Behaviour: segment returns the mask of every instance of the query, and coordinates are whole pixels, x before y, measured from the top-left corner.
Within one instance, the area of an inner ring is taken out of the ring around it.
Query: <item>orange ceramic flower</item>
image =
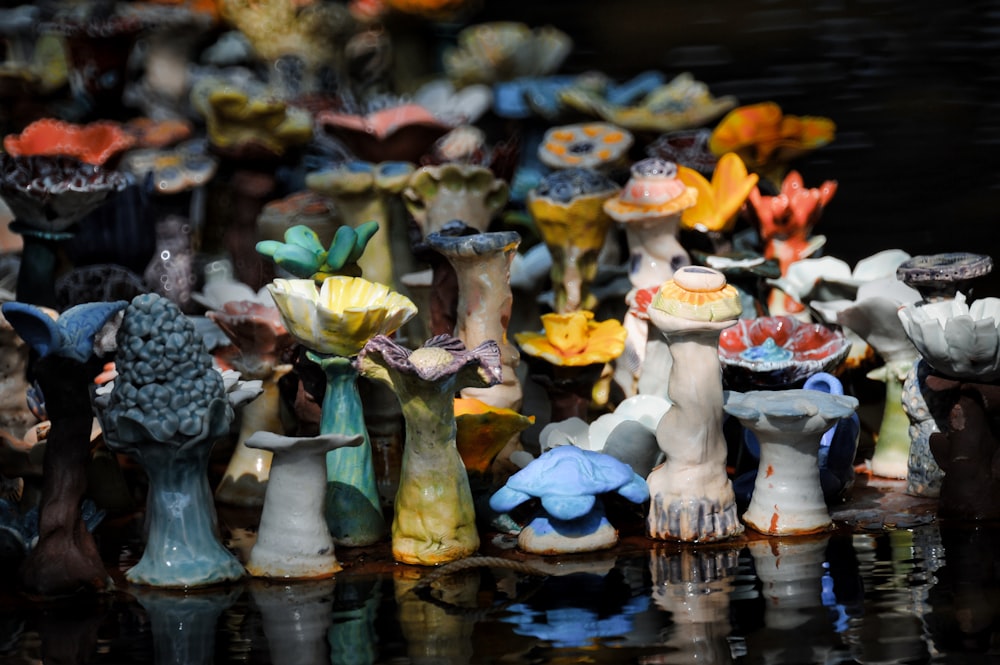
[[[709,140],[709,149],[718,156],[733,151],[742,158],[750,169],[764,174],[772,179],[778,179],[790,161],[804,154],[830,143],[835,136],[835,125],[829,118],[821,117],[784,115],[780,107],[772,101],[758,104],[738,107],[727,114],[715,128]]]
[[[52,118],[43,118],[30,124],[19,134],[10,134],[5,137],[3,143],[6,152],[14,156],[70,156],[87,163],[100,166],[105,164],[110,158],[133,146],[136,140],[118,123],[110,121],[101,121],[83,125],[79,125]]]
[[[719,160],[710,183],[702,174],[695,170],[678,164],[678,177],[686,186],[695,188],[698,192],[695,205],[683,211],[681,220],[682,226],[703,231],[724,233],[732,230],[739,212],[750,193],[754,191],[759,178],[758,174],[749,174],[743,160],[734,153],[726,153]]]
[[[455,398],[454,403],[457,430],[456,441],[459,453],[467,470],[484,474],[497,455],[514,436],[531,426],[535,420],[535,416],[525,416],[512,409],[493,406],[474,398]]]
[[[620,355],[624,350],[626,331],[619,321],[612,319],[600,322],[593,322],[594,312],[581,310],[567,313],[549,313],[541,316],[544,333],[530,332],[515,333],[515,338],[524,353],[541,358],[556,366],[583,366],[609,362]]]
[[[438,20],[443,20],[454,16],[462,9],[471,3],[466,0],[385,0],[387,5],[394,10],[403,13]]]

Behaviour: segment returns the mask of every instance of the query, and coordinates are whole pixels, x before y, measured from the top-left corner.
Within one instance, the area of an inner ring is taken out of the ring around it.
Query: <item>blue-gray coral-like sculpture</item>
[[[244,576],[244,565],[218,541],[216,513],[207,475],[209,454],[216,439],[228,433],[234,414],[221,373],[217,371],[192,322],[169,300],[152,293],[136,296],[126,310],[118,336],[118,348],[115,360],[118,375],[110,392],[96,401],[107,445],[114,450],[134,456],[149,477],[146,547],[138,564],[125,573],[131,583],[163,587],[192,587],[227,582]]]

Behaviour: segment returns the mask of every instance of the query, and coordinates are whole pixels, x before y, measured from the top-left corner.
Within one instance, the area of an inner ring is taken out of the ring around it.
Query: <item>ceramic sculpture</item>
[[[719,332],[735,323],[741,311],[739,294],[719,272],[704,267],[688,266],[680,269],[659,290],[648,310],[651,323],[664,335],[673,359],[669,377],[669,397],[672,405],[657,424],[656,439],[667,459],[648,476],[651,500],[647,521],[647,534],[655,539],[705,542],[723,540],[740,534],[743,528],[739,521],[732,485],[726,473],[727,444],[722,431],[723,407],[722,378],[718,350]]]
[[[235,446],[222,478],[215,490],[215,497],[221,503],[244,506],[262,506],[271,464],[270,451],[250,448],[245,443],[255,433],[261,431],[282,433],[278,381],[292,368],[282,360],[294,342],[283,326],[276,307],[253,300],[237,300],[223,303],[218,309],[209,310],[205,315],[218,326],[232,342],[232,346],[218,353],[226,364],[236,370],[244,379],[261,381],[262,394],[242,410]]]
[[[598,271],[600,254],[612,227],[612,219],[603,209],[604,202],[619,192],[620,188],[614,181],[594,170],[585,168],[569,168],[546,175],[528,195],[527,206],[539,233],[552,258],[550,277],[554,293],[554,310],[559,313],[594,309],[598,302],[590,290]]]
[[[454,396],[457,391],[470,386],[486,387],[501,382],[500,349],[494,341],[487,341],[473,349],[466,349],[459,339],[449,336],[433,337],[413,352],[383,335],[372,337],[360,353],[358,363],[364,375],[386,384],[396,393],[406,422],[406,436],[392,528],[392,548],[394,559],[404,563],[434,565],[463,558],[475,552],[480,547],[474,508],[467,472],[457,449]]]
[[[308,350],[308,358],[323,370],[326,382],[320,426],[320,434],[367,435],[353,357],[357,355],[368,340],[379,333],[392,333],[417,312],[410,300],[385,286],[359,278],[332,276],[325,279],[319,287],[313,279],[275,279],[268,287],[289,333]],[[327,520],[336,543],[345,546],[369,545],[381,539],[387,532],[376,484],[370,442],[358,446],[331,450],[327,455]]]
[[[23,236],[24,243],[18,276],[17,297],[21,302],[56,308],[55,282],[59,266],[57,261],[59,244],[72,238],[77,230],[77,223],[111,196],[125,189],[128,180],[124,174],[66,157],[14,157],[4,153],[0,158],[0,194],[14,215],[10,230]]]
[[[857,398],[819,391],[790,389],[779,391],[754,391],[746,393],[731,393],[724,407],[726,412],[738,418],[742,424],[754,432],[760,442],[760,459],[756,482],[750,504],[742,519],[749,526],[768,535],[801,535],[830,529],[832,523],[823,494],[818,461],[822,435],[839,421],[853,414],[858,404]]]
[[[148,532],[141,560],[126,572],[126,579],[134,584],[162,587],[194,587],[228,582],[241,578],[246,572],[238,559],[219,542],[215,506],[207,474],[208,460],[215,440],[227,434],[234,415],[233,407],[257,396],[260,391],[231,381],[229,386],[213,363],[193,325],[170,300],[151,293],[135,297],[126,310],[119,332],[115,363],[118,375],[95,402],[107,445],[114,451],[130,455],[144,468],[149,480],[147,507]]]
[[[642,504],[650,497],[646,482],[626,464],[607,455],[568,445],[551,449],[509,478],[504,486],[490,498],[490,507],[501,512],[507,512],[534,498],[540,499],[541,511],[518,534],[518,547],[524,551],[541,554],[562,554],[593,551],[613,547],[618,541],[618,532],[607,519],[599,494],[615,492],[634,503]]]
[[[326,475],[324,462],[328,452],[347,446],[364,444],[365,438],[361,433],[350,435],[336,434],[314,437],[287,437],[260,430],[245,441],[248,447],[269,450],[273,453],[257,538],[246,562],[247,571],[253,576],[289,579],[317,579],[331,576],[342,569],[335,556],[334,543],[325,519],[325,501]]]
[[[582,310],[563,314],[553,312],[542,315],[543,332],[526,331],[515,333],[515,339],[529,362],[528,376],[544,388],[550,400],[550,421],[557,422],[572,417],[587,420],[590,407],[595,401],[595,388],[607,364],[621,355],[626,344],[626,330],[617,320],[594,321],[594,312]]]
[[[996,455],[998,440],[993,424],[993,407],[1000,375],[1000,298],[986,297],[967,304],[964,294],[958,293],[954,298],[919,302],[900,309],[898,314],[908,336],[930,369],[923,383],[936,399],[948,405],[947,427],[929,435],[930,449],[944,473],[941,483],[939,515],[953,519],[968,520],[996,519],[1000,514],[997,508],[1000,485],[989,470]]]
[[[71,308],[53,321],[53,313],[22,302],[5,303],[2,307],[4,317],[39,357],[32,366],[32,372],[45,397],[46,411],[51,425],[46,440],[42,471],[43,483],[39,507],[38,541],[30,551],[21,572],[23,586],[32,592],[48,595],[107,588],[109,580],[96,543],[85,525],[81,511],[81,502],[87,489],[87,465],[90,459],[92,416],[89,390],[104,361],[101,356],[113,349],[109,339],[114,333],[118,315],[128,303],[119,301],[111,303],[90,303]]]
[[[696,204],[697,190],[684,184],[677,176],[676,164],[655,158],[647,158],[632,165],[630,179],[617,197],[609,198],[604,204],[605,212],[625,229],[630,256],[628,265],[629,279],[634,290],[625,298],[629,308],[623,323],[628,333],[625,351],[615,369],[615,380],[626,397],[637,394],[648,343],[659,346],[662,342],[657,334],[650,335],[648,322],[644,316],[634,310],[640,306],[635,300],[637,290],[657,287],[671,278],[676,270],[691,263],[690,256],[678,239],[682,212]]]

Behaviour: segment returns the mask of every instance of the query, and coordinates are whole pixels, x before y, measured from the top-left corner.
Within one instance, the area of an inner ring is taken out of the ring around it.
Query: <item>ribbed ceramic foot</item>
[[[739,535],[744,529],[739,520],[735,501],[729,501],[724,504],[715,499],[705,498],[683,498],[666,495],[658,495],[652,497],[647,523],[647,532],[650,537],[663,540],[677,540],[687,542],[713,542],[727,539]]]

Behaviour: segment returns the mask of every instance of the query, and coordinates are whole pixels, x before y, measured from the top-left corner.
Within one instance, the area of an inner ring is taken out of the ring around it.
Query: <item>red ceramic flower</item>
[[[100,121],[84,125],[78,125],[51,118],[43,118],[30,124],[19,134],[10,134],[5,137],[3,143],[5,151],[14,156],[64,156],[73,157],[87,163],[101,166],[114,156],[133,146],[135,142],[134,136],[124,130],[120,123],[109,121]]]
[[[826,242],[823,236],[811,237],[812,229],[818,221],[826,204],[832,199],[837,189],[837,181],[825,181],[819,188],[806,188],[799,173],[791,170],[782,182],[780,195],[772,196],[761,195],[759,189],[753,189],[747,199],[749,212],[756,220],[763,245],[765,258],[777,260],[782,277],[786,274],[790,265],[815,253]],[[784,312],[801,311],[802,307],[788,298],[784,298]],[[782,305],[775,296],[771,296],[772,305],[778,313]]]
[[[851,343],[840,331],[820,324],[807,323],[790,316],[767,316],[740,320],[736,324],[720,333],[719,352],[728,388],[738,390],[786,387],[795,384],[820,371],[831,372],[837,368],[850,351]]]

